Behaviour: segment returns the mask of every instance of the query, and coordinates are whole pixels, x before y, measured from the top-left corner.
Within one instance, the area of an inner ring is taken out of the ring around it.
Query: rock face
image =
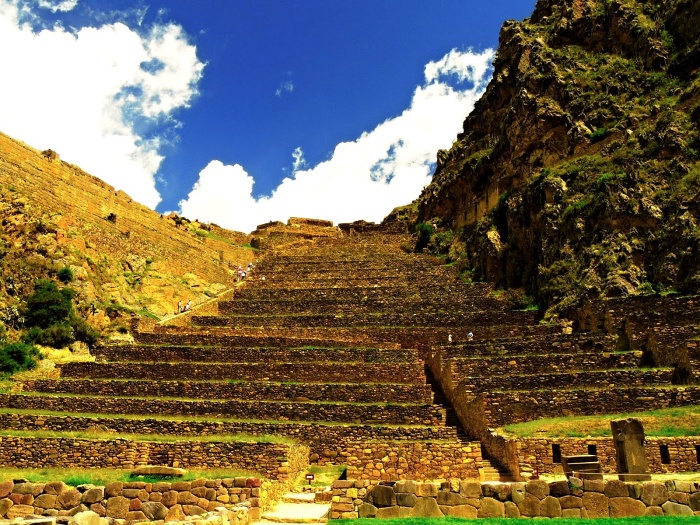
[[[587,296],[617,296],[672,288],[681,291],[697,291],[700,286],[700,237],[696,225],[700,217],[697,180],[700,175],[700,87],[696,79],[700,62],[700,0],[661,0],[657,2],[633,2],[626,0],[539,0],[532,16],[522,22],[506,22],[502,28],[493,79],[450,150],[438,152],[436,174],[418,199],[418,219],[456,233],[449,256],[460,259],[476,278],[485,278],[511,288],[524,288],[542,302],[561,310]]]

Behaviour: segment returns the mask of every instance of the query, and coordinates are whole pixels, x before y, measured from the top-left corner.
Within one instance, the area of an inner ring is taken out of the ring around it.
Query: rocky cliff
[[[449,151],[439,151],[436,173],[418,200],[418,222],[433,223],[439,230],[452,230],[450,254],[472,278],[491,280],[507,288],[523,288],[553,312],[576,304],[586,296],[609,296],[672,291],[687,292],[700,290],[700,200],[700,0],[539,0],[531,17],[522,22],[506,22],[502,28],[493,79]]]
[[[54,278],[61,269],[70,268],[75,278],[70,286],[78,292],[76,299],[78,308],[95,326],[104,327],[119,314],[137,313],[161,317],[175,312],[178,300],[200,302],[232,285],[232,265],[245,264],[254,258],[252,250],[242,245],[248,241],[245,235],[172,215],[165,217],[135,202],[126,194],[50,154],[44,154],[0,133],[0,314],[18,304],[31,290],[36,278]]]

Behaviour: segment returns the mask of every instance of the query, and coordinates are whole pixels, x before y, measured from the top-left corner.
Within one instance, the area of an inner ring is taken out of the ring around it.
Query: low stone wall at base
[[[490,484],[463,480],[453,480],[441,483],[419,482],[409,480],[373,486],[368,480],[346,480],[333,482],[330,519],[374,517],[378,518],[437,517],[449,516],[469,518],[508,517],[555,518],[559,517],[580,518],[647,516],[659,515],[700,516],[700,483],[687,481],[654,481],[627,483],[617,480],[582,480],[572,477],[567,481],[547,482],[540,480],[524,482]]]
[[[225,508],[227,516],[235,515],[242,525],[259,518],[262,499],[265,490],[261,479],[240,477],[223,479],[149,483],[141,482],[113,482],[105,486],[83,485],[73,488],[62,482],[36,483],[5,481],[0,483],[0,518],[7,519],[32,516],[48,516],[52,517],[71,516],[81,512],[91,511],[101,517],[138,521],[151,520],[182,521],[188,516],[200,516],[211,512],[224,513],[216,509]]]

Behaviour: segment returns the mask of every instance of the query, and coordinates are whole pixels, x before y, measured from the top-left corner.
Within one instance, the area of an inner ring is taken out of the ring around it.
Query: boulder
[[[493,498],[482,498],[481,506],[478,511],[477,518],[500,517],[505,517],[505,508],[504,503],[497,500]]]
[[[56,501],[56,507],[60,510],[73,508],[80,504],[82,495],[77,489],[70,489],[58,495]]]
[[[374,505],[367,503],[362,503],[358,509],[358,518],[375,518],[377,515],[377,509]]]
[[[110,497],[112,498],[107,499],[106,508],[106,513],[107,517],[111,518],[126,519],[127,514],[129,511],[130,504],[130,500],[122,496]]]
[[[646,507],[642,501],[626,497],[611,497],[609,501],[610,517],[645,516]]]
[[[690,507],[681,504],[668,501],[660,506],[663,509],[664,515],[671,516],[693,516],[694,514]]]
[[[396,499],[394,491],[392,487],[383,485],[376,485],[368,494],[367,501],[378,508],[385,507],[390,507],[396,505]]]
[[[547,482],[542,480],[531,480],[526,483],[525,488],[526,492],[531,494],[541,500],[549,495],[549,486]]]
[[[97,513],[90,511],[84,511],[74,514],[76,515],[71,516],[68,522],[68,525],[107,525],[107,520],[100,517]]]
[[[169,510],[161,503],[148,501],[148,502],[143,503],[141,510],[148,519],[152,521],[160,520],[164,520]]]
[[[505,513],[505,518],[520,518],[521,516],[520,512],[516,504],[511,501],[507,501],[504,503]]]
[[[105,496],[105,491],[104,487],[94,487],[85,491],[82,496],[81,502],[87,505],[94,503],[97,503],[103,500]]]
[[[539,512],[541,516],[546,517],[553,518],[557,518],[562,516],[562,509],[559,501],[557,498],[550,496],[546,496],[540,503],[540,507]]]
[[[664,483],[653,481],[647,481],[642,484],[642,488],[640,498],[647,506],[659,506],[668,501],[668,491]]]
[[[3,481],[1,482],[0,483],[0,499],[5,498],[13,491],[14,483],[11,481]]]
[[[588,518],[592,518],[609,517],[609,498],[602,493],[592,492],[585,492],[582,497],[582,504]]]
[[[396,493],[396,501],[398,506],[405,507],[414,507],[417,501],[417,496],[413,493]]]
[[[478,510],[474,507],[470,505],[456,505],[458,506],[449,507],[446,514],[447,516],[472,519],[477,519]]]
[[[172,521],[179,522],[184,521],[186,517],[184,513],[181,505],[175,505],[169,509],[167,513],[165,518],[165,522],[174,522]]]
[[[414,517],[445,517],[438,505],[436,499],[428,497],[417,498],[416,505],[412,509],[410,515]]]

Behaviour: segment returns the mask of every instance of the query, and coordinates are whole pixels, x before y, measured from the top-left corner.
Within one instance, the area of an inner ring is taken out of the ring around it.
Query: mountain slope
[[[190,221],[173,215],[165,217],[133,201],[130,197],[58,158],[53,159],[0,133],[0,208],[3,214],[0,229],[0,310],[17,305],[30,291],[36,278],[55,276],[61,268],[69,267],[76,278],[71,285],[78,293],[77,306],[96,326],[105,326],[119,312],[149,313],[161,316],[175,312],[178,300],[200,302],[231,285],[231,265],[246,264],[254,253],[240,245],[246,242],[245,235]]]
[[[433,180],[418,199],[418,219],[457,232],[450,253],[477,278],[487,279],[509,288],[522,288],[554,311],[576,304],[585,296],[613,296],[669,290],[688,292],[700,290],[700,244],[698,196],[700,188],[700,0],[663,0],[640,2],[633,0],[539,0],[532,16],[523,22],[506,22],[502,29],[493,80],[464,123],[464,129],[450,150],[438,152],[438,164]]]

